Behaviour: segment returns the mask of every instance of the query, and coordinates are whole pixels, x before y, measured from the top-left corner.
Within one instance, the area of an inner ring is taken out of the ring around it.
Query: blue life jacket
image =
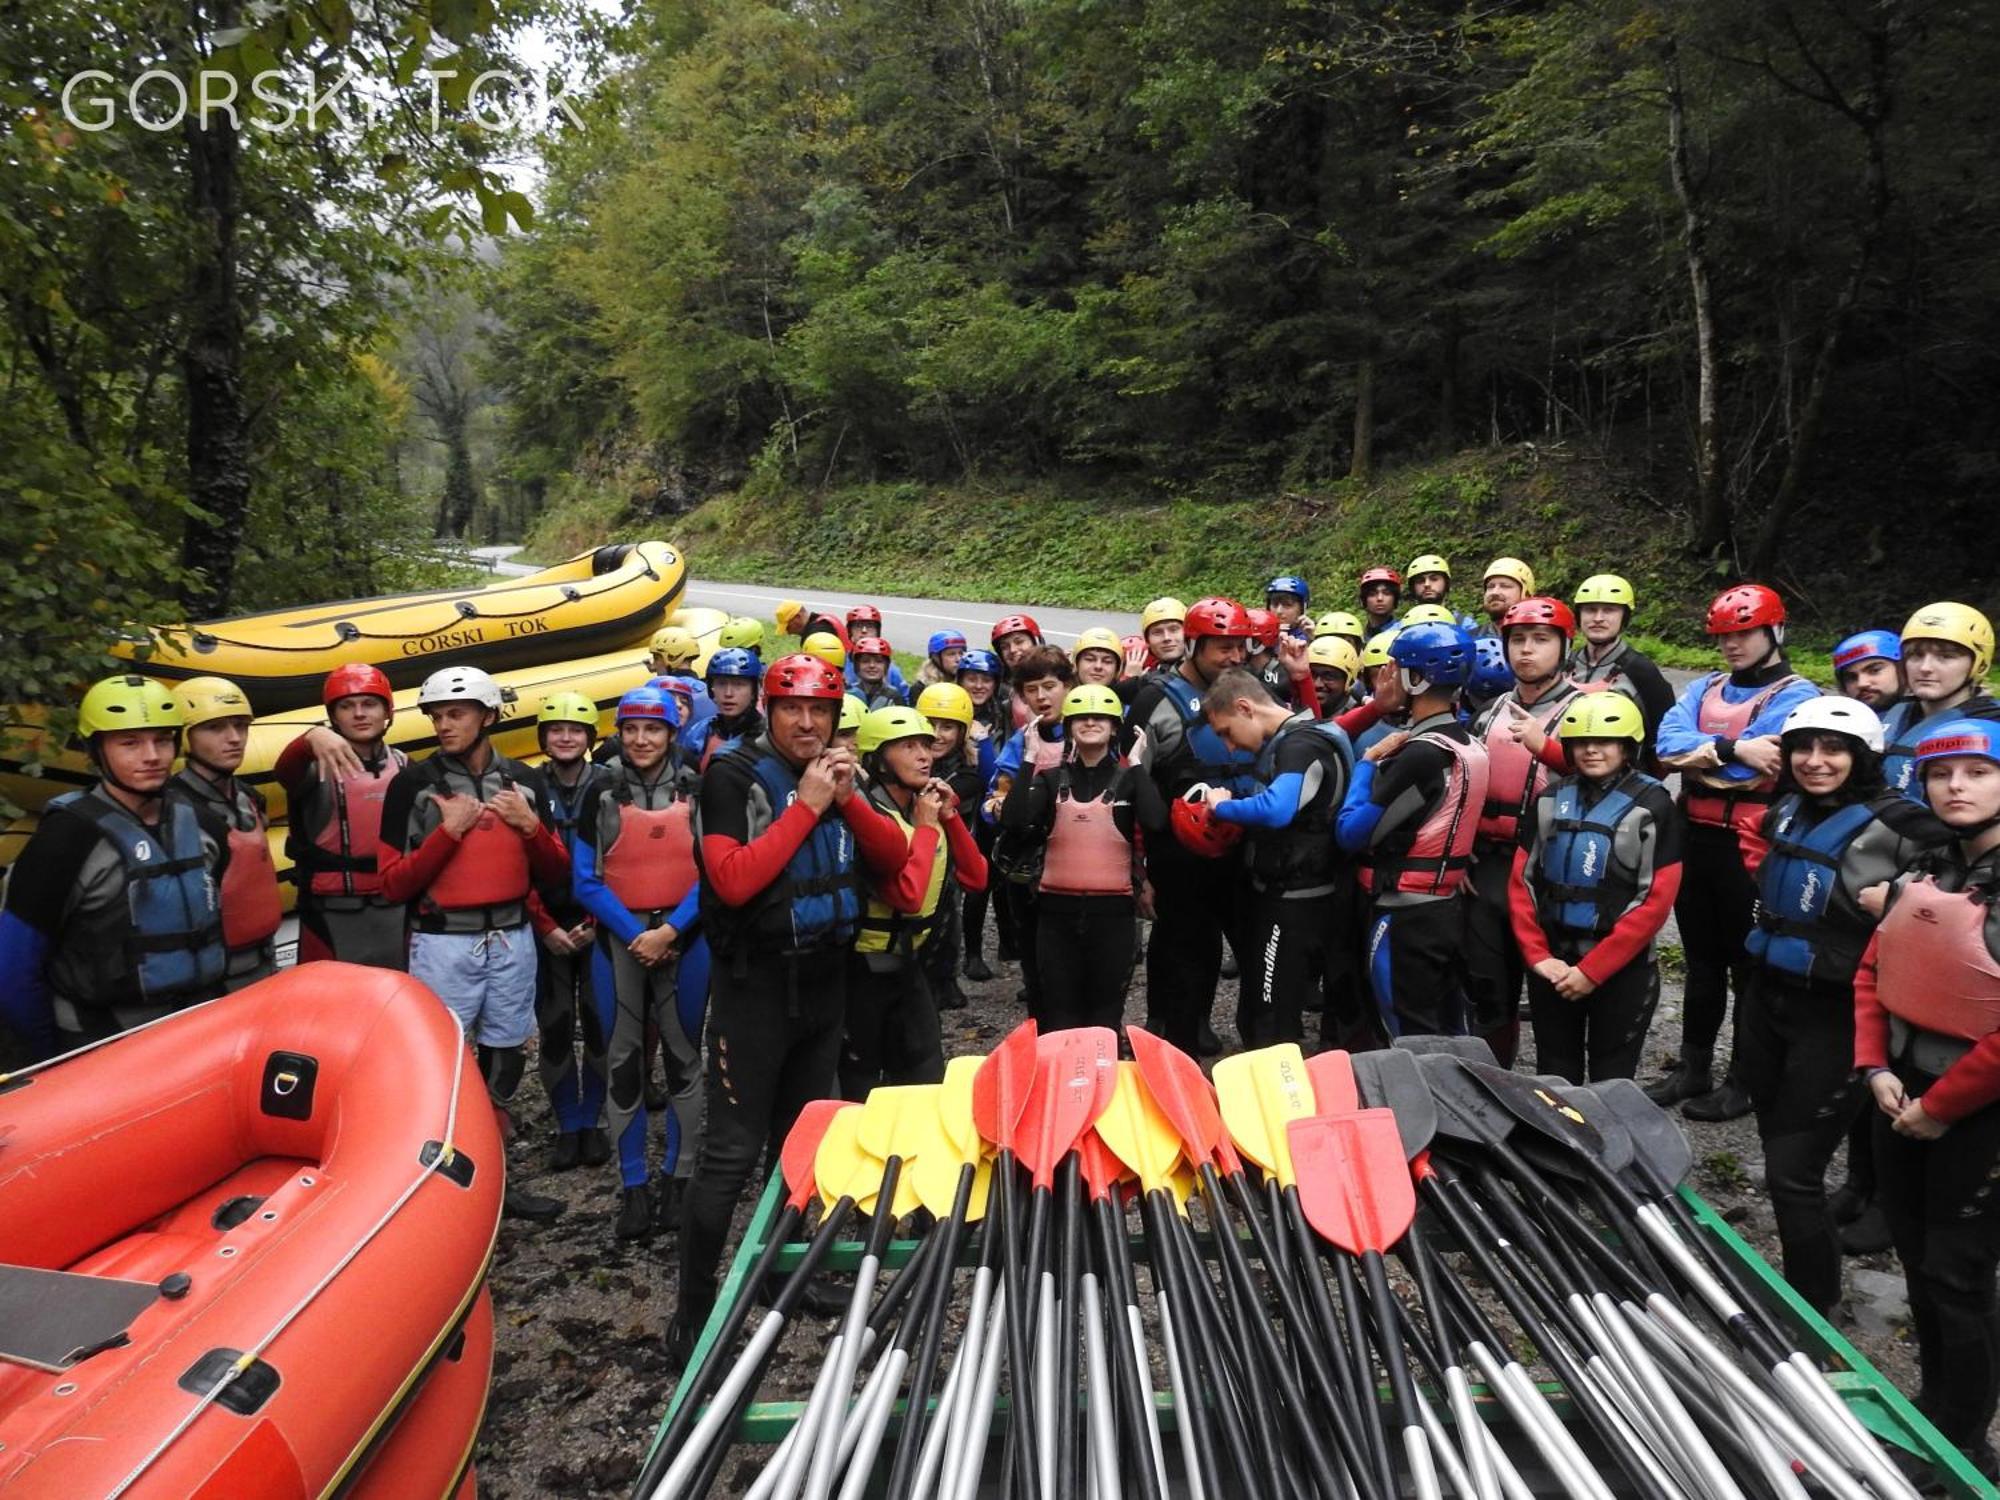
[[[103,912],[96,931],[76,933],[77,944],[64,944],[83,956],[89,968],[92,994],[66,995],[72,1002],[113,1004],[129,996],[135,986],[144,1003],[161,1005],[209,998],[226,971],[219,893],[194,807],[177,797],[164,801],[157,826],[148,826],[104,798],[78,792],[53,798],[49,809],[66,808],[89,821],[121,857],[127,909]]]
[[[1631,874],[1618,868],[1614,855],[1616,831],[1644,789],[1659,783],[1635,771],[1604,792],[1593,805],[1585,807],[1582,782],[1574,777],[1560,783],[1555,792],[1552,823],[1537,856],[1538,915],[1554,947],[1569,957],[1579,956],[1608,932],[1639,894]]]
[[[1829,920],[1829,904],[1838,883],[1838,871],[1846,848],[1874,821],[1875,813],[1868,803],[1855,803],[1838,809],[1807,828],[1802,825],[1803,796],[1795,792],[1785,795],[1773,809],[1769,849],[1759,869],[1759,896],[1755,923],[1745,939],[1748,954],[1767,968],[1802,979],[1829,979],[1843,982],[1851,978],[1866,944],[1869,928],[1848,929]]]
[[[743,908],[729,908],[713,895],[710,881],[701,881],[701,908],[713,949],[719,953],[795,953],[843,946],[852,939],[863,910],[864,890],[853,832],[838,815],[824,815],[775,880]],[[731,757],[743,759],[767,797],[773,821],[797,799],[798,779],[790,765],[760,741],[731,752]],[[695,846],[699,866],[701,842],[698,831]],[[764,831],[752,826],[752,839]]]
[[[1208,723],[1197,690],[1176,670],[1161,677],[1164,689],[1184,720],[1184,742],[1194,763],[1189,781],[1228,788],[1234,796],[1253,795],[1261,788],[1252,772],[1256,759],[1254,753],[1230,749]]]
[[[1914,700],[1904,699],[1891,707],[1883,717],[1885,746],[1882,768],[1884,779],[1889,789],[1920,803],[1925,801],[1921,785],[1916,782],[1914,756],[1917,743],[1921,737],[1919,707]]]

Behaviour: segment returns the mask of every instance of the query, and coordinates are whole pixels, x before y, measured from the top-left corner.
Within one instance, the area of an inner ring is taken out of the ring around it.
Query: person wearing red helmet
[[[1472,732],[1486,744],[1489,780],[1478,824],[1467,927],[1468,994],[1473,1032],[1488,1041],[1501,1065],[1511,1067],[1518,1043],[1525,968],[1510,917],[1509,890],[1519,825],[1551,778],[1570,770],[1560,742],[1546,732],[1579,691],[1562,671],[1576,625],[1571,609],[1560,599],[1532,595],[1509,608],[1500,620],[1501,640],[1516,684],[1475,717]]]
[[[1026,652],[1044,643],[1044,638],[1040,627],[1032,616],[1023,612],[1003,617],[994,624],[991,633],[992,650],[998,655],[1001,665],[1011,673],[1014,666]]]
[[[846,633],[842,639],[848,657],[845,670],[848,689],[874,707],[885,703],[906,704],[909,699],[909,684],[884,643],[879,653],[872,647],[864,649],[864,642],[883,642],[883,613],[872,604],[860,604],[848,610],[845,623]],[[881,676],[890,697],[882,697],[862,666],[862,658],[882,661]]]
[[[281,752],[274,769],[288,805],[287,853],[298,875],[299,962],[329,959],[394,969],[407,966],[406,907],[382,897],[375,849],[389,785],[408,759],[384,740],[394,716],[393,694],[387,675],[371,664],[348,664],[332,670],[322,688],[329,724],[306,729]]]
[[[907,706],[907,695],[890,677],[894,668],[892,647],[886,639],[878,634],[857,639],[848,661],[848,670],[852,678],[850,689],[870,709]]]
[[[1153,895],[1155,920],[1146,955],[1149,1026],[1183,1049],[1211,1054],[1220,1049],[1210,1023],[1225,941],[1239,930],[1241,850],[1216,859],[1199,858],[1171,839],[1156,839],[1147,844],[1147,872]],[[1257,793],[1253,753],[1232,748],[1210,727],[1201,699],[1224,670],[1243,667],[1252,628],[1246,609],[1234,600],[1210,596],[1187,608],[1184,630],[1186,654],[1170,668],[1147,677],[1133,697],[1128,720],[1142,735],[1135,756],[1164,800],[1203,795],[1208,787],[1225,786],[1238,796]]]
[[[1775,589],[1748,582],[1725,589],[1711,602],[1705,623],[1725,668],[1690,683],[1659,723],[1656,752],[1664,768],[1681,773],[1680,803],[1687,823],[1683,881],[1675,906],[1687,965],[1681,1054],[1671,1071],[1647,1091],[1663,1106],[1687,1100],[1683,1111],[1696,1119],[1734,1119],[1753,1108],[1748,1093],[1733,1075],[1718,1089],[1712,1075],[1713,1055],[1733,987],[1740,996],[1747,978],[1746,944],[1756,904],[1755,871],[1767,847],[1760,829],[1782,769],[1781,732],[1786,719],[1797,705],[1820,694],[1816,686],[1793,672],[1783,652],[1786,610]]]
[[[1397,625],[1395,610],[1402,592],[1402,577],[1393,567],[1379,565],[1366,568],[1359,576],[1358,593],[1367,640]]]
[[[833,745],[845,686],[840,672],[814,657],[801,653],[779,657],[764,674],[765,733],[714,759],[703,776],[694,811],[695,857],[700,876],[699,912],[713,956],[703,1139],[685,1199],[680,1237],[680,1292],[665,1337],[670,1364],[682,1367],[714,1303],[723,1248],[739,1199],[767,1148],[773,1161],[803,1105],[833,1092],[845,1021],[849,951],[864,910],[866,876],[893,881],[911,853],[900,829],[857,794],[857,757]]]

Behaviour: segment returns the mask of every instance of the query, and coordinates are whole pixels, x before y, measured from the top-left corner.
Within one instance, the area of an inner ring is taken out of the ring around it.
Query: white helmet
[[[439,669],[426,678],[418,691],[417,704],[419,708],[455,701],[471,701],[496,711],[503,707],[503,691],[491,675],[480,669],[468,667],[448,667]]]
[[[1831,695],[1825,695],[1804,701],[1789,713],[1781,729],[1781,737],[1798,732],[1839,733],[1853,737],[1878,754],[1884,752],[1885,736],[1882,721],[1872,708],[1857,700]]]

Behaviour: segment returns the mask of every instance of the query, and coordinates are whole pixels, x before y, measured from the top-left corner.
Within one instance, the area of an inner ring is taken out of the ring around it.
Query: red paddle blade
[[[1302,1209],[1314,1230],[1331,1243],[1353,1253],[1387,1250],[1406,1233],[1415,1211],[1415,1192],[1394,1113],[1383,1108],[1291,1121],[1288,1131]]]
[[[1036,1187],[1052,1187],[1055,1167],[1100,1114],[1110,1095],[1103,1087],[1103,1076],[1110,1074],[1114,1087],[1117,1055],[1116,1035],[1108,1028],[1070,1028],[1038,1039],[1036,1079],[1017,1133],[1017,1154]]]
[[[816,1192],[815,1157],[830,1122],[847,1105],[844,1101],[833,1099],[811,1101],[805,1105],[787,1135],[781,1149],[780,1165],[784,1180],[789,1190],[788,1206],[803,1211]]]
[[[1318,1113],[1322,1115],[1349,1113],[1358,1110],[1361,1105],[1350,1054],[1343,1050],[1331,1050],[1312,1055],[1307,1061],[1307,1070],[1314,1089]]]
[[[1123,1164],[1093,1128],[1085,1132],[1077,1144],[1081,1173],[1090,1198],[1095,1201],[1105,1198],[1118,1186],[1126,1174]]]
[[[1018,1153],[1016,1136],[1037,1074],[1037,1027],[1032,1018],[1021,1023],[984,1061],[974,1079],[972,1095],[973,1120],[981,1136],[998,1148]]]
[[[1195,1059],[1177,1047],[1139,1027],[1128,1027],[1127,1034],[1142,1080],[1160,1110],[1180,1136],[1188,1162],[1197,1166],[1212,1159],[1220,1160],[1225,1174],[1242,1170],[1239,1158],[1224,1134],[1215,1094]]]

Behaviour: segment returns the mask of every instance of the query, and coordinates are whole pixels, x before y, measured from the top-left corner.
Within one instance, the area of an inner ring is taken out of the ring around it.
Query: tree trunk
[[[1362,359],[1357,366],[1355,382],[1355,407],[1352,436],[1352,448],[1348,478],[1366,483],[1372,476],[1372,465],[1375,416],[1375,393],[1376,359],[1371,353]]]
[[[456,413],[443,434],[447,449],[447,462],[440,513],[442,535],[455,538],[465,537],[478,498],[464,416]]]
[[[1719,378],[1712,289],[1708,256],[1708,222],[1693,176],[1686,134],[1686,106],[1675,41],[1670,36],[1665,43],[1665,73],[1668,107],[1669,163],[1673,187],[1683,213],[1683,251],[1690,283],[1696,334],[1697,372],[1695,454],[1697,505],[1692,547],[1698,555],[1713,556],[1728,548],[1733,534],[1733,519],[1724,481],[1719,432]]]
[[[1462,332],[1456,312],[1447,313],[1443,328],[1440,353],[1438,428],[1437,440],[1439,451],[1448,453],[1455,448],[1459,418],[1459,355]]]
[[[237,230],[241,211],[239,141],[226,110],[203,115],[190,110],[183,128],[189,159],[190,214],[195,240],[188,304],[188,338],[182,355],[187,404],[187,453],[189,497],[197,511],[184,522],[182,562],[192,573],[182,599],[193,619],[218,615],[229,607],[239,543],[246,526],[251,491],[247,413],[243,398],[244,327],[238,300]],[[235,0],[222,0],[208,20],[218,30],[236,25],[240,12]]]

